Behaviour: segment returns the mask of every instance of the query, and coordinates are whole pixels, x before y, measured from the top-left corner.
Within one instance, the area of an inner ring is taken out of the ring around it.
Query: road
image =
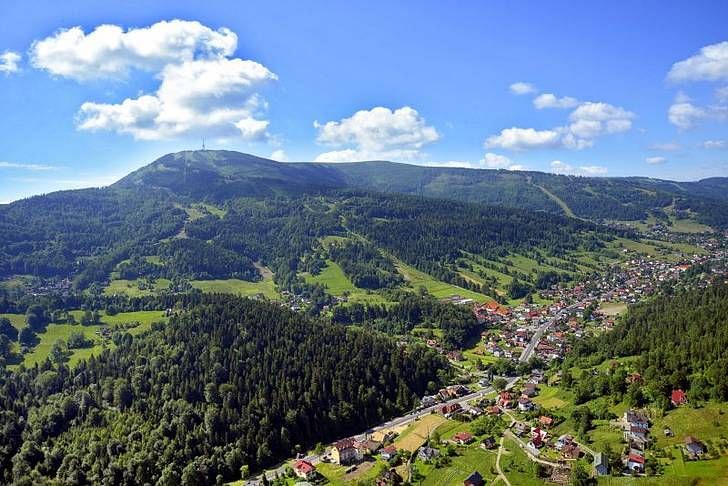
[[[557,314],[546,321],[537,329],[528,345],[521,354],[519,358],[519,362],[527,362],[532,356],[536,347],[546,330],[558,321],[568,315],[568,312],[576,308],[579,304],[577,303],[560,310]]]
[[[366,435],[379,431],[403,426],[413,421],[429,414],[446,405],[458,403],[462,405],[464,403],[481,398],[488,394],[496,392],[491,386],[478,391],[464,396],[439,403],[435,405],[411,412],[403,416],[395,418],[371,429],[366,432],[356,436],[359,440]],[[521,377],[512,377],[507,380],[506,389],[512,388]]]

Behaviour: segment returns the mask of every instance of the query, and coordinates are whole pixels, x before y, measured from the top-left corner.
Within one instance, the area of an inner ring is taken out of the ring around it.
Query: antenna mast
[[[206,150],[205,139],[206,138],[202,137],[202,149],[203,151]]]

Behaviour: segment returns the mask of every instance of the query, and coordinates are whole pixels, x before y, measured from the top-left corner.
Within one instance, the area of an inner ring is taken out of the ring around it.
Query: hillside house
[[[388,461],[394,458],[397,454],[397,450],[395,446],[393,445],[388,445],[382,449],[380,453],[380,457],[385,460]]]
[[[463,486],[482,486],[485,484],[484,480],[482,476],[478,471],[475,471],[469,475],[464,481]]]
[[[355,440],[352,438],[348,438],[334,442],[331,454],[333,462],[340,465],[344,465],[359,462],[360,457],[356,448],[355,447]]]
[[[599,452],[594,455],[593,465],[595,471],[598,476],[604,476],[609,474],[609,468],[605,457],[603,453]]]
[[[698,459],[706,452],[706,448],[704,444],[693,436],[688,436],[685,440],[685,451],[690,457],[694,459]]]
[[[316,468],[310,462],[303,460],[299,460],[295,462],[293,468],[294,474],[298,477],[303,479],[308,480],[312,479],[316,474]]]
[[[473,441],[473,435],[467,432],[457,432],[453,437],[453,441],[459,445],[466,445]]]
[[[685,393],[682,389],[676,389],[671,392],[670,400],[672,405],[675,407],[678,407],[687,403],[687,397]]]

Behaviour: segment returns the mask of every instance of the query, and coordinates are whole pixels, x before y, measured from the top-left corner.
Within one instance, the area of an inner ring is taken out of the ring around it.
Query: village
[[[296,476],[295,484],[317,484],[330,482],[332,468],[338,467],[346,480],[371,476],[376,467],[375,484],[380,485],[410,483],[436,473],[452,461],[479,454],[482,465],[452,483],[475,486],[496,480],[511,484],[502,471],[502,462],[515,455],[537,467],[541,480],[565,485],[576,462],[589,465],[587,474],[599,477],[614,471],[607,457],[577,439],[574,433],[556,433],[563,418],[550,415],[539,395],[542,389],[550,389],[546,369],[552,361],[562,359],[578,339],[611,330],[620,314],[626,307],[656,293],[661,285],[678,280],[685,271],[707,263],[722,262],[713,272],[725,272],[726,250],[717,236],[691,237],[706,252],[675,261],[668,261],[624,249],[624,259],[601,274],[588,277],[573,285],[554,285],[539,294],[542,305],[526,304],[510,307],[491,301],[481,304],[457,295],[445,299],[450,303],[472,307],[474,315],[484,328],[474,349],[445,349],[433,335],[422,339],[425,345],[445,355],[465,382],[443,388],[436,394],[423,396],[418,410],[356,436],[338,440],[318,453],[300,457],[276,470],[266,473],[266,479]],[[622,475],[645,475],[646,451],[653,435],[651,420],[639,410],[628,409],[610,425],[621,431],[625,446],[619,460]],[[682,448],[686,457],[699,460],[707,450],[700,438],[685,436]],[[684,390],[673,390],[669,397],[673,407],[686,406],[687,398]],[[499,376],[492,364],[512,362],[509,373]],[[515,372],[518,364],[529,365],[525,374]],[[674,433],[667,426],[661,433],[667,438]],[[249,479],[247,484],[259,484],[259,479]],[[640,380],[635,372],[627,380]],[[413,445],[412,435],[420,438]],[[431,424],[423,431],[423,423]]]

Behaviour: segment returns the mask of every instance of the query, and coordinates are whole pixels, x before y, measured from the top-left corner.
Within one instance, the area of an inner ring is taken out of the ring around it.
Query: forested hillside
[[[63,484],[207,484],[239,478],[242,466],[255,470],[311,446],[358,431],[412,407],[417,397],[440,386],[444,360],[425,347],[397,347],[391,340],[372,333],[321,323],[271,305],[233,297],[201,296],[185,299],[186,310],[174,316],[166,326],[158,325],[147,335],[136,337],[126,334],[118,338],[118,347],[71,370],[63,364],[48,361],[38,368],[10,372],[0,367],[0,481],[35,485],[48,478]]]
[[[663,407],[667,407],[670,391],[674,389],[687,389],[689,397],[697,401],[709,399],[728,400],[728,375],[725,371],[728,367],[728,283],[717,283],[706,288],[694,287],[685,290],[669,291],[658,297],[632,307],[624,320],[616,326],[614,330],[595,339],[577,343],[573,357],[595,363],[610,358],[637,356],[636,367],[647,384],[643,392],[635,389],[633,393],[639,393],[639,400],[651,400]]]

